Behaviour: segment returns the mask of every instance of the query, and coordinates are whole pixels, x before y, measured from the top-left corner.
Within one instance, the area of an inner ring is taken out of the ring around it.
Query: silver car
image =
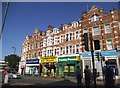
[[[23,77],[16,71],[10,71],[8,75],[10,75],[8,77],[12,79],[13,78],[17,78],[15,79],[20,78]]]

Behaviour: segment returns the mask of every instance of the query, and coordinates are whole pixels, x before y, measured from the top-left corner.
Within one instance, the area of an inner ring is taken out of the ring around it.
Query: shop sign
[[[39,64],[39,59],[35,59],[33,60],[26,60],[26,64]]]
[[[43,59],[42,58],[41,63],[53,62],[56,62],[56,58],[54,59]]]
[[[102,56],[116,56],[117,54],[117,52],[115,51],[102,51],[100,52]],[[82,55],[82,57],[91,57],[91,52],[83,52]],[[94,51],[94,55],[95,57],[95,53]]]
[[[58,62],[74,62],[78,60],[79,60],[79,56],[75,56],[71,57],[60,57],[58,58]]]

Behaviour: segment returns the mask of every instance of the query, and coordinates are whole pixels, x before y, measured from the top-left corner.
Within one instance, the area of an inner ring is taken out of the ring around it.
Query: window
[[[69,48],[70,46],[70,55],[72,52],[72,46],[70,44]]]
[[[38,51],[38,56],[40,56],[40,51]]]
[[[66,41],[68,41],[68,34],[66,34]]]
[[[38,43],[38,47],[39,49],[41,45],[39,41]]]
[[[110,25],[108,24],[106,25],[105,26],[105,33],[111,33],[110,29]]]
[[[32,53],[32,58],[35,58],[36,57],[36,53]]]
[[[112,49],[112,40],[107,40],[107,49],[110,50]]]
[[[76,31],[76,39],[78,39],[79,38],[78,31]]]
[[[54,38],[54,44],[57,44],[58,37],[56,35]]]
[[[60,49],[60,53],[62,54],[63,50],[62,46]]]
[[[66,54],[68,54],[68,46],[66,46]]]
[[[93,15],[91,19],[92,22],[99,20],[99,16],[95,15]]]
[[[100,41],[98,40],[94,40],[94,49],[96,50],[100,50]]]
[[[36,40],[38,40],[38,35],[36,35]]]
[[[94,27],[93,30],[94,36],[99,35],[100,35],[100,31],[99,27]]]
[[[70,33],[70,40],[72,40],[72,33]]]
[[[77,44],[76,47],[76,53],[79,53],[79,44]]]
[[[61,35],[61,42],[63,42],[63,35]]]
[[[57,54],[57,50],[55,48],[55,56]]]

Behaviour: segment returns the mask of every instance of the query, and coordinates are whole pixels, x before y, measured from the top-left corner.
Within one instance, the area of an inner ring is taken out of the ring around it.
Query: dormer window
[[[99,16],[97,15],[93,15],[91,19],[92,22],[99,20]]]
[[[78,23],[79,22],[75,21],[73,23],[72,21],[72,25],[74,28],[78,27]]]

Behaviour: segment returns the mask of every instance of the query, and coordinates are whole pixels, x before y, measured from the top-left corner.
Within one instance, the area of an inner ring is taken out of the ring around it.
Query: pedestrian
[[[84,70],[85,76],[85,82],[86,88],[90,88],[91,75],[91,72],[88,65],[86,65]]]
[[[110,66],[108,61],[105,62],[106,66],[103,67],[103,73],[105,80],[105,87],[108,88],[115,88],[114,83],[115,85],[115,79],[114,81],[115,74],[112,67]]]
[[[78,66],[77,65],[76,73],[77,85],[77,86],[81,86],[82,84],[81,78],[82,79],[80,67]]]

